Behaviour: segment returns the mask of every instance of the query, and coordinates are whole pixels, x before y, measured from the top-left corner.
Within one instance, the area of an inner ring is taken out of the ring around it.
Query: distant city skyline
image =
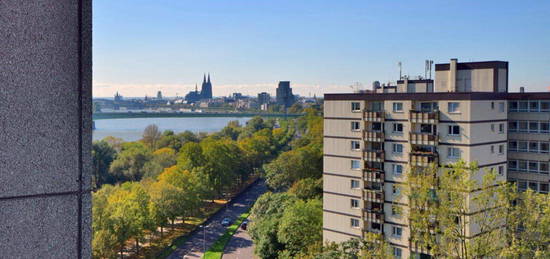
[[[420,1],[408,2],[324,1],[306,2],[285,0],[264,2],[250,1],[194,1],[98,0],[94,2],[94,97],[112,97],[117,91],[124,96],[155,96],[158,89],[166,96],[183,96],[201,82],[204,71],[212,73],[213,96],[226,96],[236,91],[253,96],[264,90],[274,96],[278,81],[290,81],[295,94],[304,96],[353,91],[349,86],[359,81],[366,89],[376,80],[383,82],[398,80],[397,62],[403,62],[403,73],[412,76],[423,75],[424,60],[431,59],[438,63],[447,63],[450,58],[458,58],[459,62],[487,60],[501,60],[510,62],[510,91],[516,91],[523,85],[530,91],[547,91],[550,84],[550,36],[547,31],[550,25],[547,15],[550,11],[550,2],[482,1]]]

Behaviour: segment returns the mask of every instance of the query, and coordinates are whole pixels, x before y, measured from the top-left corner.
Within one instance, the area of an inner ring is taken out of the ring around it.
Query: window
[[[457,102],[449,102],[448,105],[448,112],[451,113],[458,113],[459,111],[459,103]]]
[[[539,110],[539,102],[537,101],[530,101],[529,104],[529,111],[532,112],[538,112]]]
[[[549,172],[549,166],[548,162],[543,161],[539,161],[539,173],[544,174],[548,174]]]
[[[448,152],[447,155],[448,158],[451,158],[455,159],[460,158],[460,149],[452,147],[448,147],[447,152]]]
[[[492,145],[490,146],[491,154],[494,154],[494,146]]]
[[[533,142],[529,142],[529,152],[538,153],[539,151],[539,143],[535,141],[536,142],[531,141]]]
[[[421,124],[420,127],[420,131],[421,133],[436,134],[437,130],[437,126],[436,125],[428,124]]]
[[[354,208],[359,208],[359,200],[353,199],[351,199],[351,207]]]
[[[530,189],[534,191],[538,191],[538,183],[536,182],[529,182],[528,187]]]
[[[360,106],[361,108],[361,106],[359,102],[352,102],[351,104],[351,108],[352,112],[356,112],[361,110]]]
[[[399,164],[392,164],[392,171],[394,175],[401,175],[403,170],[403,166]]]
[[[448,128],[448,135],[460,135],[460,126],[456,125],[449,125]]]
[[[518,128],[518,122],[516,121],[510,121],[509,124],[509,132],[516,132]]]
[[[359,224],[359,220],[354,218],[351,218],[350,223],[351,227],[355,228],[359,228],[360,227]]]
[[[530,172],[534,172],[534,173],[538,172],[538,161],[529,161],[528,164],[528,171]]]
[[[518,128],[519,130],[517,131],[522,132],[528,132],[528,122],[526,121],[520,121],[518,122],[519,126]]]
[[[392,194],[395,195],[399,195],[400,193],[400,189],[396,184],[392,184]]]
[[[394,102],[393,105],[393,112],[402,112],[403,110],[403,103],[398,102]]]
[[[499,112],[505,112],[505,103],[503,102],[499,102]]]
[[[550,149],[549,151],[550,147],[548,142],[541,142],[540,145],[540,152],[543,153],[549,153]]]
[[[520,100],[519,105],[518,111],[521,112],[527,112],[528,110],[528,102],[526,101],[521,101]]]
[[[528,142],[524,141],[518,141],[518,151],[521,152],[528,152]]]
[[[397,237],[401,237],[402,235],[402,228],[398,227],[392,226],[392,236]]]
[[[355,140],[352,140],[351,143],[351,149],[354,150],[360,150],[360,142]]]
[[[498,166],[498,174],[502,176],[504,175],[504,166]]]
[[[360,161],[358,160],[351,160],[351,168],[354,169],[360,169]]]
[[[548,193],[549,191],[549,184],[545,183],[540,183],[540,187],[539,192],[544,193]]]
[[[351,124],[351,130],[354,131],[359,131],[360,129],[360,122],[356,121],[352,121]]]
[[[352,189],[356,189],[360,188],[359,184],[361,183],[357,180],[351,180],[351,187]]]
[[[508,165],[509,169],[517,169],[518,165],[517,161],[515,160],[509,160]]]
[[[548,121],[541,121],[539,127],[540,125],[539,129],[540,133],[550,133],[550,126]]]
[[[504,125],[505,127],[504,123],[500,123],[499,126],[499,133],[504,133]]]
[[[403,145],[401,144],[394,144],[393,143],[392,148],[393,153],[402,153],[403,151]]]
[[[518,142],[516,141],[511,140],[510,142],[509,140],[509,144],[508,147],[510,151],[517,151],[518,147]]]
[[[491,109],[494,109],[495,107],[495,103],[493,102],[491,102]]]
[[[521,171],[527,171],[527,161],[522,160],[518,160],[518,170]]]
[[[379,132],[382,131],[382,123],[378,122],[374,122],[376,123],[372,123],[372,130],[375,131]]]
[[[397,247],[393,247],[392,249],[392,253],[394,257],[394,258],[398,259],[402,258],[402,249]]]
[[[499,154],[504,154],[505,145],[504,144],[500,144],[502,145],[499,145]]]
[[[403,124],[399,123],[393,123],[393,132],[395,132],[402,133],[403,131]]]
[[[518,111],[518,102],[514,101],[510,101],[512,102],[509,102],[509,108],[510,112],[514,112]]]
[[[540,106],[540,111],[542,112],[546,112],[550,111],[550,101],[541,101]]]
[[[519,191],[523,191],[527,190],[527,182],[525,181],[518,181],[518,189]]]
[[[383,110],[382,107],[383,107],[382,102],[376,102],[372,103],[372,111],[378,112]]]
[[[495,132],[495,125],[493,124],[491,124],[491,131],[494,132]]]
[[[539,125],[538,121],[530,121],[529,124],[529,132],[532,133],[537,133],[539,130]]]

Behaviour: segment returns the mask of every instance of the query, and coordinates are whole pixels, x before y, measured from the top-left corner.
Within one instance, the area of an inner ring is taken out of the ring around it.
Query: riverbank
[[[129,112],[124,113],[93,113],[92,117],[93,120],[112,119],[120,119],[143,118],[168,118],[209,117],[252,117],[256,116],[267,117],[279,117],[294,118],[299,117],[304,115],[302,114],[295,114],[273,113],[252,113],[248,112],[244,113],[217,112],[191,113],[162,112],[156,113],[151,113],[141,112],[137,113]]]

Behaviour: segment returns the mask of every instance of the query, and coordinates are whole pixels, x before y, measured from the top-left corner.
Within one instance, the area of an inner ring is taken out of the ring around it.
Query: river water
[[[188,130],[196,133],[201,132],[213,132],[221,130],[224,127],[231,121],[238,120],[243,126],[251,117],[185,117],[183,118],[141,118],[119,119],[107,119],[95,120],[95,129],[93,132],[93,140],[100,140],[108,136],[120,138],[126,141],[135,141],[141,139],[144,130],[148,125],[153,124],[157,125],[160,131],[168,130],[172,130],[176,133],[182,132]]]

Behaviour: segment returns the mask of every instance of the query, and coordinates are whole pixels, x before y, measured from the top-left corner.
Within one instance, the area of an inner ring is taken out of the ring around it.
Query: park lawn
[[[206,252],[203,259],[221,259],[223,254],[224,249],[227,244],[231,238],[236,232],[239,227],[244,220],[249,216],[250,212],[246,212],[241,214],[233,224],[227,228],[225,233],[219,238],[216,241]]]

